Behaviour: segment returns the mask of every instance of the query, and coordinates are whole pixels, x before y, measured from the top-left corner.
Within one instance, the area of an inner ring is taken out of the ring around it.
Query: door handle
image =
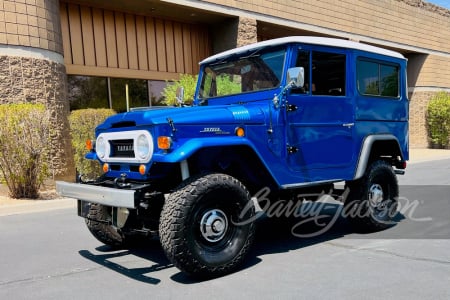
[[[345,123],[341,125],[344,127],[350,128],[354,126],[354,123]]]

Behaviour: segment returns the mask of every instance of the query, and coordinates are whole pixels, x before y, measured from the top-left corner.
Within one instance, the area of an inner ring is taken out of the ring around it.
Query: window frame
[[[368,97],[373,97],[394,100],[400,100],[401,96],[401,88],[400,86],[401,82],[400,78],[401,74],[401,64],[385,60],[376,59],[363,56],[359,56],[356,58],[355,69],[355,84],[358,95]],[[369,94],[361,92],[359,82],[360,77],[359,76],[359,62],[365,62],[377,64],[378,68],[378,94]],[[381,79],[381,70],[382,66],[392,67],[396,68],[397,76],[397,96],[390,96],[382,95],[380,89]]]
[[[216,74],[212,67],[218,63],[216,62],[209,62],[201,67],[199,75],[200,77],[199,84],[199,88],[197,89],[195,98],[201,102],[206,101],[214,101],[217,99],[229,97],[235,97],[240,95],[244,95],[248,93],[267,91],[273,90],[279,88],[279,87],[283,81],[285,71],[285,67],[288,57],[288,46],[284,45],[275,45],[277,46],[272,46],[255,49],[253,52],[260,54],[265,54],[279,52],[283,52],[283,59],[282,63],[278,68],[280,72],[280,76],[278,84],[271,87],[267,87],[259,89],[253,90],[241,91],[236,93],[232,93],[217,95],[217,85],[216,88],[216,93],[211,93],[211,84],[209,87],[209,91],[205,86],[207,82],[208,78],[206,70],[209,68],[212,72],[212,74]],[[241,61],[245,59],[251,59],[251,55],[247,57],[242,53],[238,53],[234,57],[238,58],[234,63]],[[208,95],[206,95],[205,91],[208,91]],[[242,87],[242,83],[240,83],[241,89]]]
[[[350,57],[349,53],[347,49],[335,48],[331,48],[315,45],[302,44],[298,45],[292,60],[292,66],[296,66],[296,62],[298,55],[301,51],[308,53],[308,60],[309,70],[305,70],[305,76],[308,80],[308,83],[305,79],[305,85],[308,84],[308,89],[304,92],[296,94],[317,97],[331,97],[335,98],[344,97],[348,97],[349,93],[349,85],[350,81],[348,75]],[[343,94],[339,95],[316,93],[312,91],[312,87],[314,79],[313,76],[313,57],[314,53],[318,53],[334,55],[342,55],[344,58],[344,68],[343,72],[344,76],[343,78],[344,82],[343,87],[344,91]]]

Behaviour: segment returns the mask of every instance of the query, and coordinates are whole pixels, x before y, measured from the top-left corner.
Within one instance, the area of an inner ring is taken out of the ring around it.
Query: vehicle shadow
[[[153,285],[159,284],[161,280],[149,275],[156,272],[173,267],[173,266],[166,257],[160,244],[158,239],[145,239],[143,243],[134,243],[126,249],[120,249],[105,245],[97,247],[95,253],[89,250],[80,250],[79,254],[83,257],[95,263],[134,280]],[[130,261],[129,256],[137,257],[148,262],[149,267],[143,267],[127,266],[127,261]]]
[[[339,212],[342,205],[329,203],[312,209],[317,209],[314,215],[299,218],[271,217],[265,215],[257,220],[257,229],[253,247],[242,266],[236,272],[248,269],[263,261],[263,255],[273,254],[299,250],[317,244],[345,237],[356,233],[348,220],[341,216]],[[104,267],[135,280],[149,284],[159,284],[161,280],[153,277],[158,271],[174,267],[166,257],[158,239],[154,238],[143,244],[137,244],[125,249],[117,249],[107,246],[100,246],[95,249],[98,254],[85,249],[78,252],[81,256]],[[192,277],[180,271],[170,277],[173,281],[183,284],[194,284],[203,281]],[[126,256],[136,256],[149,263],[149,267],[131,267],[117,261],[126,261]],[[396,217],[397,222],[403,219],[399,213]]]

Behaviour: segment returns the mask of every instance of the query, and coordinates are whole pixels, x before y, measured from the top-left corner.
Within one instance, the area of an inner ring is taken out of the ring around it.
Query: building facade
[[[439,91],[450,91],[450,11],[420,0],[223,0],[192,1],[188,0],[131,0],[127,1],[113,0],[10,0],[0,0],[0,103],[44,103],[52,113],[52,123],[55,129],[55,163],[63,175],[73,172],[68,122],[67,117],[71,109],[90,107],[110,107],[118,111],[124,111],[124,85],[129,84],[131,107],[160,104],[160,93],[167,80],[177,79],[181,73],[197,74],[199,61],[210,55],[230,48],[268,39],[291,35],[313,35],[348,39],[399,51],[408,58],[408,81],[410,96],[410,147],[424,147],[428,146],[425,112],[430,98]]]

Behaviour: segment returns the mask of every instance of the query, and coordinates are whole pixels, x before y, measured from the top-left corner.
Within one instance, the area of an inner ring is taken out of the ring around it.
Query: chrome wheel
[[[364,232],[371,232],[385,229],[396,224],[395,218],[397,214],[397,205],[399,190],[396,176],[391,165],[387,161],[379,160],[373,162],[368,168],[364,176],[359,180],[347,183],[347,188],[349,188],[349,193],[344,204],[348,209],[350,221],[354,224],[357,231]]]
[[[390,200],[385,199],[385,194],[384,196],[383,187],[379,184],[375,183],[370,186],[368,196],[368,202],[370,207],[370,211],[374,218],[382,222],[390,212],[389,208],[389,204]]]
[[[368,199],[370,202],[371,206],[377,208],[383,203],[384,197],[383,190],[380,184],[372,184],[369,189]]]
[[[204,213],[204,214],[200,222],[200,231],[203,237],[208,241],[213,243],[221,240],[225,235],[227,231],[228,227],[228,220],[226,214],[222,210],[218,209],[213,209]]]

